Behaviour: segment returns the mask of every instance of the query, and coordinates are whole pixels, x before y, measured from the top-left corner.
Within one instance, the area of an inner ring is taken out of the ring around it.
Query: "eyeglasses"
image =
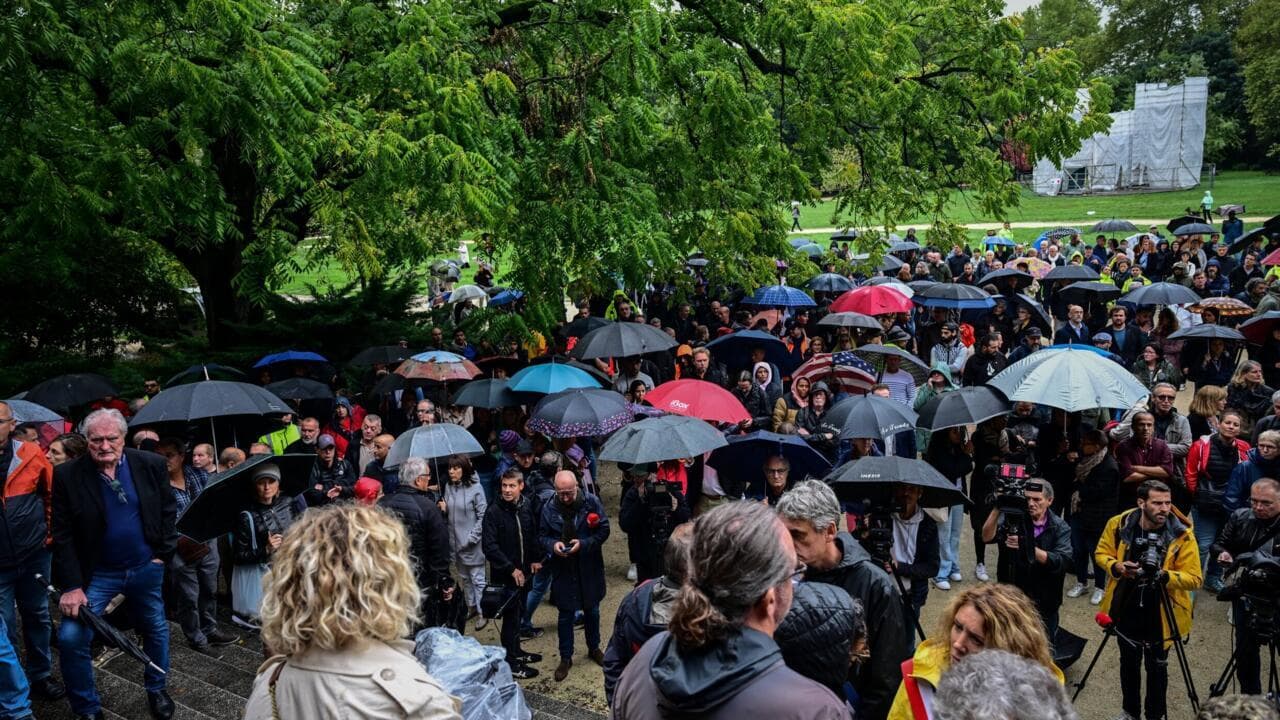
[[[803,578],[803,576],[807,570],[807,566],[805,563],[801,562],[788,577],[788,579],[792,585],[796,585],[800,583]]]
[[[772,475],[782,475],[788,472],[788,468],[781,468],[769,467],[765,469],[765,473]]]
[[[1171,401],[1175,400],[1176,395],[1157,395],[1153,397],[1159,401]]]

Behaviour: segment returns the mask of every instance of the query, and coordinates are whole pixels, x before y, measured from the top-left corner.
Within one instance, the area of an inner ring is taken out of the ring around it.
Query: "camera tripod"
[[[912,606],[912,602],[902,578],[897,572],[892,569],[891,563],[888,567],[889,573],[894,579],[898,587],[903,607],[907,617],[912,617],[915,630],[921,642],[927,639],[919,621],[918,614],[914,613]],[[926,580],[917,580],[917,582],[929,582]]]
[[[1155,588],[1158,592],[1162,610],[1173,630],[1171,638],[1180,671],[1184,681],[1193,713],[1199,714],[1199,699],[1195,687],[1181,634],[1176,622],[1170,597],[1166,588],[1152,579],[1141,579],[1135,584],[1134,589]],[[1109,639],[1113,636],[1117,637],[1117,642],[1125,642],[1135,646],[1148,646],[1155,643],[1132,639],[1119,632],[1111,620],[1104,628],[1104,637],[1080,681],[1076,683],[1076,690],[1072,697],[1073,704],[1083,691],[1088,679],[1095,667]],[[1162,644],[1169,638],[1162,638],[1156,641]]]
[[[1278,638],[1272,635],[1257,633],[1259,641],[1258,645],[1260,650],[1264,646],[1268,649],[1269,661],[1268,681],[1266,693],[1274,701],[1280,697],[1280,671],[1277,667],[1277,649],[1276,645]],[[1217,682],[1211,685],[1209,697],[1217,697],[1223,695],[1231,684],[1233,676],[1238,666],[1238,659],[1239,647],[1237,646],[1232,653]],[[1247,613],[1241,613],[1236,618],[1237,623],[1243,622],[1250,623],[1254,621]],[[1251,631],[1255,626],[1250,626]]]

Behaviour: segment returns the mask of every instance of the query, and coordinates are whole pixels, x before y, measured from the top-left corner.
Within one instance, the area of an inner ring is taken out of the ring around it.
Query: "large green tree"
[[[72,244],[151,243],[183,267],[204,293],[210,341],[221,344],[261,314],[265,299],[296,267],[299,244],[369,279],[452,248],[464,233],[483,233],[514,259],[514,277],[540,307],[554,311],[571,279],[596,288],[669,274],[694,247],[709,253],[722,280],[761,281],[786,247],[780,203],[812,199],[824,174],[840,184],[840,220],[887,222],[924,211],[940,216],[951,190],[966,186],[982,210],[996,217],[1017,200],[1017,190],[998,150],[1013,141],[1036,155],[1068,155],[1082,138],[1105,127],[1106,88],[1094,87],[1094,109],[1079,122],[1070,115],[1083,69],[1071,50],[1024,50],[1017,20],[1005,19],[999,0],[685,0],[463,0],[270,2],[266,0],[17,0],[0,25],[0,113],[0,235],[9,247],[55,235]],[[104,290],[127,291],[127,278],[103,278]]]
[[[1246,105],[1252,124],[1257,130],[1261,145],[1273,160],[1280,161],[1280,0],[1256,0],[1245,12],[1237,37],[1238,51],[1243,62],[1244,92]]]

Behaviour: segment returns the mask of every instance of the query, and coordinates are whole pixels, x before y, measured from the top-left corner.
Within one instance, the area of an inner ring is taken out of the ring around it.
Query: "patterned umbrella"
[[[1205,308],[1211,308],[1217,311],[1220,317],[1244,317],[1251,316],[1255,310],[1242,301],[1226,297],[1211,297],[1202,299],[1187,309],[1191,312],[1198,313]]]
[[[1006,267],[1012,267],[1016,269],[1021,269],[1017,266],[1025,264],[1025,272],[1038,279],[1043,279],[1056,265],[1036,257],[1021,257],[1012,259],[1006,263]]]
[[[460,356],[440,351],[413,356],[404,362],[393,372],[407,379],[420,379],[441,382],[460,380],[469,380],[482,374],[481,370],[472,362]]]
[[[752,297],[743,301],[747,304],[772,307],[812,307],[816,305],[813,299],[801,290],[784,284],[759,288]]]
[[[831,390],[860,395],[867,393],[876,381],[876,371],[872,365],[848,350],[837,353],[818,353],[796,369],[792,376],[792,384],[802,378],[814,383],[821,381],[827,384]]]
[[[576,388],[552,394],[542,399],[535,407],[528,422],[528,428],[553,438],[566,437],[606,436],[630,423],[634,416],[624,397],[615,391],[595,388]]]

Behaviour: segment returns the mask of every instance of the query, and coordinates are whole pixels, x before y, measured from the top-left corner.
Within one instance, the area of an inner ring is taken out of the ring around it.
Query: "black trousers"
[[[1258,638],[1249,626],[1249,615],[1244,601],[1236,599],[1233,603],[1233,610],[1237,665],[1236,672],[1241,694],[1259,695],[1262,691],[1260,676],[1261,671],[1260,644]]]
[[[533,578],[527,577],[525,587],[518,588],[515,597],[509,601],[501,617],[500,641],[507,653],[507,660],[509,664],[515,664],[522,652],[520,644],[519,630],[527,596],[528,587]]]
[[[1146,717],[1150,720],[1164,718],[1166,714],[1166,700],[1168,681],[1167,651],[1160,642],[1135,645],[1121,639],[1120,644],[1120,677],[1124,712],[1135,718],[1140,718],[1143,705],[1141,693],[1142,689],[1142,672],[1145,668],[1147,679],[1145,702]]]

